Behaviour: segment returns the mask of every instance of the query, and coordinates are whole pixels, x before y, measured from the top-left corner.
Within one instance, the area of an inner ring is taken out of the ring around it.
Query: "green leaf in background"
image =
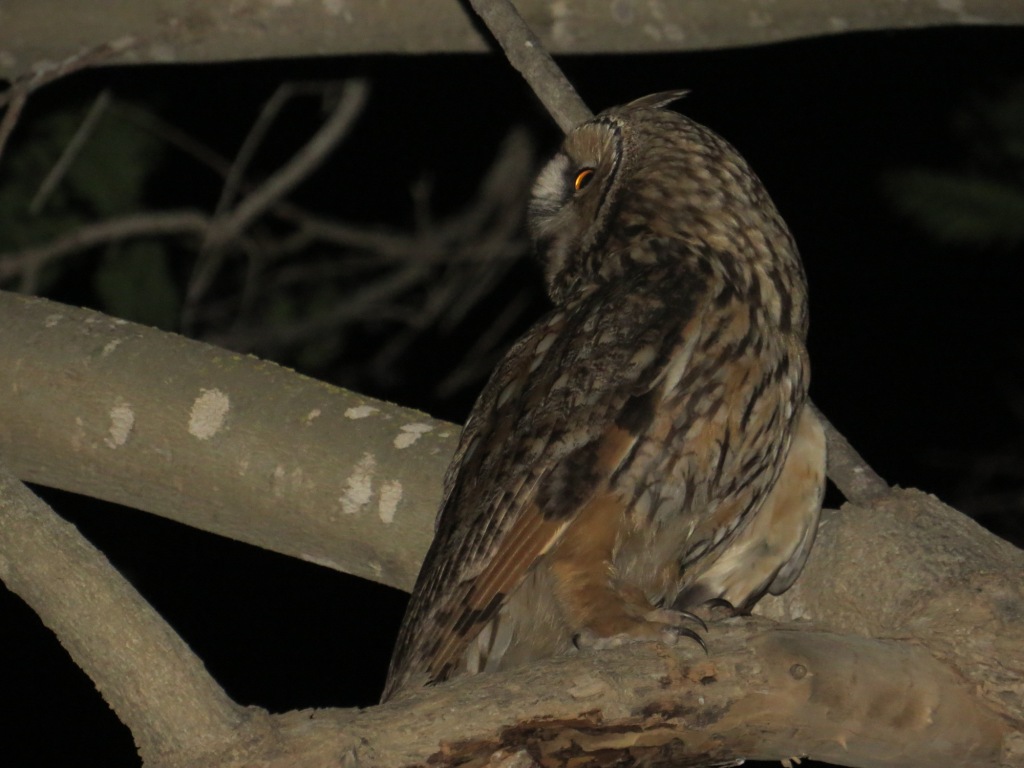
[[[984,118],[991,124],[999,137],[1001,145],[1007,156],[1019,162],[1024,162],[1024,82],[1010,90],[1006,97],[992,104],[985,112]]]
[[[165,247],[159,241],[135,241],[111,247],[102,259],[94,275],[94,288],[105,312],[122,318],[168,330],[176,329],[181,307],[181,300],[171,272]]]
[[[29,207],[44,181],[58,162],[88,113],[88,104],[54,110],[23,121],[0,166],[0,252],[14,251],[46,243],[87,223],[115,215],[130,213],[144,208],[145,185],[150,174],[155,171],[162,156],[163,146],[159,140],[136,126],[109,113],[102,114],[72,162],[38,212],[33,213]],[[60,260],[46,265],[36,291],[43,293],[64,273],[66,261]]]
[[[883,190],[895,208],[907,216],[935,240],[957,246],[1010,249],[1024,244],[1024,81],[1006,91],[1001,98],[975,104],[972,109],[961,112],[953,124],[968,144],[962,171],[943,171],[932,169],[914,168],[890,172],[883,177]]]
[[[45,242],[58,234],[72,230],[86,220],[83,210],[75,210],[69,199],[66,188],[58,188],[51,197],[48,206],[41,215],[31,216],[28,207],[43,180],[60,157],[62,149],[71,138],[84,113],[84,109],[57,111],[26,122],[16,135],[19,140],[12,142],[0,167],[0,250],[7,251]]]
[[[86,201],[99,219],[136,210],[142,207],[146,182],[161,158],[162,144],[158,139],[126,121],[107,114],[103,116],[68,172],[65,182],[79,200]]]
[[[890,174],[885,183],[886,191],[896,207],[938,240],[961,245],[996,246],[1013,246],[1024,242],[1024,186],[1005,183],[994,179],[925,170],[913,170]]]

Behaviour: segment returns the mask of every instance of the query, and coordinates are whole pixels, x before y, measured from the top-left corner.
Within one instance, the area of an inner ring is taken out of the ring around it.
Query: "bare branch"
[[[0,107],[7,106],[7,110],[0,124],[0,158],[2,158],[5,145],[30,94],[35,90],[75,71],[119,57],[132,50],[138,43],[138,38],[129,35],[110,42],[104,42],[93,46],[67,57],[55,64],[51,61],[45,60],[39,62],[30,73],[23,73],[11,79],[15,81],[7,90],[0,94]],[[4,15],[5,32],[9,25],[10,15]],[[47,23],[44,28],[48,30],[56,29],[52,23]],[[14,10],[6,7],[5,14],[15,14]],[[18,39],[9,36],[7,40]]]
[[[223,242],[233,238],[313,172],[346,135],[363,109],[369,90],[367,83],[361,80],[350,80],[343,84],[336,106],[319,130],[290,160],[243,200],[224,221],[216,221],[216,232],[208,237],[211,243]]]
[[[368,94],[368,85],[363,80],[350,80],[343,84],[336,107],[313,137],[283,166],[262,184],[244,198],[230,213],[215,219],[207,233],[202,249],[208,256],[197,265],[186,294],[184,325],[188,327],[196,305],[212,281],[220,264],[219,251],[227,243],[238,238],[241,232],[315,170],[345,136],[362,110]]]
[[[978,701],[972,689],[924,649],[913,645],[809,630],[806,626],[776,626],[748,619],[713,625],[712,652],[706,657],[690,645],[669,648],[652,643],[544,660],[504,673],[477,675],[417,691],[385,705],[363,710],[298,711],[272,717],[264,738],[254,742],[245,730],[231,755],[189,762],[190,768],[240,768],[258,764],[267,768],[438,766],[558,765],[611,766],[626,764],[708,766],[746,759],[779,760],[801,757],[873,768],[924,768],[951,764],[985,768],[1014,764],[1013,727]]]
[[[61,519],[0,466],[0,560],[4,583],[26,601],[58,638],[78,666],[87,673],[118,716],[131,730],[146,762],[214,752],[231,741],[249,716],[230,700],[183,641],[90,543],[71,525]]]
[[[575,126],[591,118],[592,113],[534,33],[527,25],[509,0],[469,0],[471,4],[500,45],[509,61],[522,75],[564,133],[568,133]]]
[[[264,105],[238,151],[226,175],[220,196],[215,207],[215,216],[222,216],[245,183],[245,175],[251,161],[266,135],[283,108],[296,95],[296,85],[292,83],[284,83],[278,87]]]
[[[428,266],[411,263],[401,269],[393,271],[378,280],[363,284],[333,309],[289,324],[268,328],[229,329],[223,332],[212,332],[205,337],[207,341],[239,351],[250,351],[257,348],[264,350],[281,350],[337,330],[339,326],[350,324],[358,320],[380,315],[384,308],[384,314],[395,313],[395,309],[387,309],[403,292],[423,283],[429,272]]]
[[[28,94],[39,88],[76,71],[103,63],[132,51],[139,43],[139,39],[131,35],[126,35],[114,40],[104,41],[66,57],[57,62],[45,61],[34,67],[31,72],[24,74],[6,91],[0,95],[0,107],[7,104],[20,93]],[[14,9],[7,8],[13,14]]]
[[[799,756],[846,765],[910,768],[956,763],[975,766],[998,766],[1011,727],[973,697],[973,691],[925,650],[907,644],[813,631],[806,626],[778,626],[747,619],[714,624],[709,633],[710,654],[706,657],[695,647],[664,648],[651,643],[542,661],[504,673],[466,677],[436,688],[421,689],[344,725],[346,738],[367,740],[361,754],[369,765],[488,765],[497,756],[525,751],[539,765],[719,765],[734,759],[781,760]]]
[[[28,94],[22,90],[16,90],[12,88],[6,95],[9,96],[7,107],[3,117],[0,121],[0,159],[2,159],[4,149],[9,138],[15,128],[26,103],[27,103]]]
[[[20,290],[27,293],[34,291],[39,270],[57,260],[100,245],[132,238],[172,235],[202,235],[209,226],[209,219],[199,212],[185,210],[134,214],[86,225],[47,244],[0,254],[0,282],[17,277],[21,278]]]
[[[0,291],[0,392],[0,454],[20,478],[128,505],[203,529],[404,589],[410,589],[432,535],[432,522],[444,468],[454,449],[458,428],[412,410],[391,406],[305,378],[272,364],[90,311]],[[415,444],[416,460],[406,460]]]
[[[91,4],[49,0],[5,0],[3,53],[0,62],[0,78],[12,79],[38,62],[60,60],[71,51],[83,50],[128,33],[146,41],[118,59],[123,64],[203,62],[341,55],[485,52],[489,47],[458,2],[407,2],[397,14],[393,5],[375,0],[314,3],[254,2],[243,4],[163,0],[160,13],[97,13]],[[1024,20],[1024,6],[1005,0],[962,0],[939,3],[929,0],[847,0],[824,3],[806,0],[779,0],[767,6],[757,0],[691,0],[687,2],[609,2],[602,0],[517,0],[518,11],[533,27],[547,49],[555,54],[619,53],[702,50],[773,43],[791,39],[868,30],[923,28],[932,26],[1021,24]]]
[[[158,115],[147,109],[128,102],[115,100],[111,107],[111,112],[131,123],[181,152],[187,157],[207,167],[223,179],[226,179],[231,167],[231,161],[195,137],[163,119]]]
[[[83,120],[66,146],[57,162],[44,179],[29,205],[29,214],[36,215],[40,212],[46,201],[59,184],[89,138],[99,121],[112,102],[111,92],[105,89],[97,96]]]
[[[828,459],[828,476],[848,501],[861,504],[869,503],[889,492],[891,488],[870,466],[818,408],[812,404],[813,409],[825,428]]]

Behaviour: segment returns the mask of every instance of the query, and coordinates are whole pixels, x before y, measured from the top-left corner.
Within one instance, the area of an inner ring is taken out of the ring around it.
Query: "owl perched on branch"
[[[824,486],[825,452],[823,430],[807,404],[809,367],[805,343],[808,320],[806,282],[794,240],[759,180],[736,150],[711,131],[666,108],[683,92],[659,93],[604,112],[573,130],[537,179],[529,209],[529,223],[554,309],[513,346],[495,371],[471,413],[447,476],[436,534],[417,581],[394,653],[384,699],[405,688],[443,681],[453,676],[501,669],[575,648],[698,636],[689,609],[716,598],[746,610],[765,592],[781,593],[798,577],[814,539]]]

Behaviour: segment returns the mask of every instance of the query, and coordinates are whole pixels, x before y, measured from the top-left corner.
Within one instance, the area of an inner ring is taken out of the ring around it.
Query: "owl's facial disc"
[[[534,186],[529,211],[529,224],[550,290],[556,282],[564,281],[567,275],[578,273],[580,263],[586,255],[601,246],[612,217],[609,210],[613,207],[617,185],[616,180],[622,158],[622,143],[620,125],[614,120],[599,118],[579,127],[569,134],[561,150],[542,170]]]

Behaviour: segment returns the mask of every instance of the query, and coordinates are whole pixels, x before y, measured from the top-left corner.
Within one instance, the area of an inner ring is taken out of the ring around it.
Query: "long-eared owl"
[[[606,110],[573,130],[536,181],[527,217],[554,307],[509,350],[475,404],[448,472],[435,535],[407,610],[384,695],[465,674],[504,668],[579,648],[693,635],[687,610],[715,598],[747,610],[763,593],[785,591],[801,571],[815,536],[824,484],[824,432],[807,403],[809,367],[805,344],[808,320],[806,281],[793,237],[757,177],[734,148],[708,129],[664,107],[683,94],[669,91]]]

